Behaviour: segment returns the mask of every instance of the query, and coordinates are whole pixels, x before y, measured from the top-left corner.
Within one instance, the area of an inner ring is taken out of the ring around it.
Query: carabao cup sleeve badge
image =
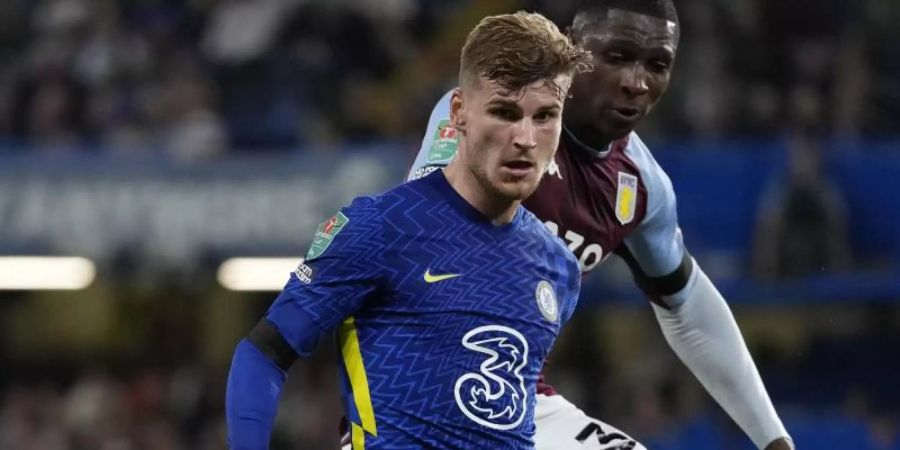
[[[349,221],[349,218],[342,213],[338,212],[327,220],[321,223],[318,227],[314,238],[305,258],[308,261],[320,257],[330,245],[333,241],[334,237],[338,234]]]

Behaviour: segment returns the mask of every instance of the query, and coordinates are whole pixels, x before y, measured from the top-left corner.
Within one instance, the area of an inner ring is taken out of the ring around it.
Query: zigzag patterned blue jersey
[[[542,364],[559,331],[575,310],[581,277],[575,258],[531,213],[520,207],[512,223],[496,227],[455,192],[440,170],[422,179],[407,183],[378,196],[359,198],[320,227],[305,263],[301,264],[266,315],[298,353],[307,356],[321,336],[337,328],[343,363],[342,373],[344,406],[351,425],[353,449],[533,449],[535,388]]]

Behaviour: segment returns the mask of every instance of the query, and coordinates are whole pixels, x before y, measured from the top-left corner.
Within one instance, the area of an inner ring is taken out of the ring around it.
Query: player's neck
[[[503,199],[487,190],[464,164],[457,158],[443,169],[444,175],[450,185],[463,199],[482,214],[495,226],[505,225],[513,221],[521,201]]]
[[[613,139],[603,136],[591,129],[582,129],[577,127],[571,128],[567,125],[563,126],[563,139],[571,143],[576,147],[580,149],[599,156],[605,156],[611,147]]]

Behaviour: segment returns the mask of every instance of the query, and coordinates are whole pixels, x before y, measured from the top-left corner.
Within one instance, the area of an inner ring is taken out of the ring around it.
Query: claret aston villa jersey
[[[681,234],[678,228],[675,195],[669,178],[659,166],[646,146],[634,132],[614,142],[606,149],[590,149],[579,143],[572,134],[564,129],[555,158],[534,194],[522,204],[534,214],[573,251],[583,272],[589,272],[613,253],[636,261],[647,276],[656,277],[667,275],[678,267],[684,254]],[[421,148],[407,178],[415,179],[448,164],[454,157],[458,140],[457,133],[449,125],[450,92],[434,108]]]
[[[564,129],[557,152],[538,188],[523,204],[541,220],[575,255],[583,273],[590,272],[614,253],[622,257],[634,269],[649,277],[663,277],[678,269],[686,255],[677,221],[675,194],[669,178],[655,160],[647,147],[634,132],[603,149],[590,149],[583,145],[568,131]],[[450,125],[449,117],[451,92],[447,92],[434,108],[419,152],[407,177],[412,180],[448,165],[455,155],[458,139],[457,132]],[[554,394],[553,388],[540,382],[539,393]]]

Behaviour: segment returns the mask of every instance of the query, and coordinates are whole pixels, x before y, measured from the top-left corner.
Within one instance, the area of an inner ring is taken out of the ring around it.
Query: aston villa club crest
[[[618,184],[616,200],[615,213],[617,219],[623,225],[630,223],[634,218],[635,214],[638,185],[638,178],[634,175],[629,174],[622,172],[618,172]]]

